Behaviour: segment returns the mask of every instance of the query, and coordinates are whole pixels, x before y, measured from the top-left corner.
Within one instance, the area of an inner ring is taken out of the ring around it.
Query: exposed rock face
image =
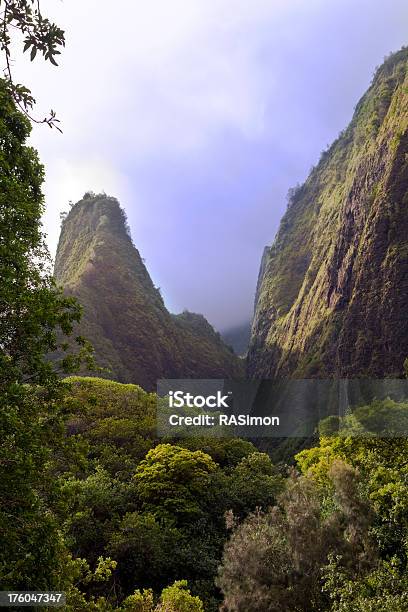
[[[265,271],[266,271],[270,253],[271,251],[271,247],[265,246],[263,251],[257,282],[254,305],[254,314],[256,311],[257,305],[259,300],[262,284],[265,275]]]
[[[408,355],[408,50],[404,49],[389,58],[377,72],[370,88],[358,104],[352,122],[322,157],[303,186],[294,192],[273,245],[269,251],[260,276],[248,361],[248,375],[255,377],[390,377],[402,375],[404,361]]]
[[[63,223],[55,264],[55,278],[67,293],[76,296],[84,308],[83,319],[75,332],[88,338],[94,346],[97,363],[112,370],[110,377],[122,382],[136,383],[148,390],[155,389],[157,378],[227,378],[242,375],[242,363],[223,343],[219,335],[201,315],[186,313],[175,316],[168,312],[158,289],[154,286],[138,251],[133,244],[128,231],[124,214],[116,199],[104,196],[89,196],[75,204]]]

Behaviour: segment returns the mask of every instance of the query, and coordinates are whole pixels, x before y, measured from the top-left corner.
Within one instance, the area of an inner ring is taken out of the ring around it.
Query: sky
[[[14,79],[29,86],[37,99],[37,114],[42,117],[53,107],[62,123],[63,135],[45,126],[35,127],[31,139],[46,167],[44,228],[51,252],[54,256],[59,234],[59,214],[89,190],[118,197],[128,216],[133,240],[142,255],[155,284],[160,287],[168,308],[175,313],[185,309],[204,314],[217,329],[223,330],[250,319],[262,248],[272,242],[285,209],[287,190],[305,179],[321,153],[350,121],[354,107],[370,83],[374,70],[388,54],[408,43],[408,4],[407,0],[184,0],[42,0],[42,11],[66,31],[66,45],[58,69],[39,61],[15,60]]]

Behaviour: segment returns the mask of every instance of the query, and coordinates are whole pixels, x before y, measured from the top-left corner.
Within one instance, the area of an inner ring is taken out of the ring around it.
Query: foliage
[[[339,421],[323,423],[318,446],[296,455],[303,476],[294,473],[284,482],[268,456],[246,441],[217,439],[156,440],[155,396],[134,385],[124,385],[101,379],[73,378],[61,382],[50,352],[63,354],[68,347],[60,337],[71,333],[82,312],[77,303],[57,290],[51,276],[41,228],[43,170],[34,151],[26,145],[31,124],[14,106],[15,100],[27,112],[35,102],[26,88],[13,84],[10,77],[0,82],[0,426],[0,532],[7,535],[0,545],[0,576],[3,589],[66,590],[68,611],[202,612],[218,610],[221,596],[213,582],[219,566],[218,585],[225,597],[224,610],[242,612],[265,610],[353,612],[358,611],[402,612],[407,609],[408,478],[406,437],[394,437],[406,431],[407,405],[389,400],[364,406]],[[57,272],[73,293],[79,289],[89,310],[88,324],[122,378],[127,378],[135,331],[140,330],[135,378],[152,387],[158,364],[166,374],[194,375],[198,372],[241,372],[241,366],[203,317],[186,312],[176,317],[168,313],[131,241],[123,211],[116,200],[89,191],[63,221]],[[332,202],[340,204],[346,191],[353,185],[362,150],[373,155],[387,132],[386,117],[395,115],[406,52],[382,67],[369,93],[359,105],[351,126],[324,155],[307,183],[290,194],[290,205],[270,257],[274,280],[260,296],[261,308],[274,306],[279,323],[288,329],[288,314],[301,288],[308,290],[322,279],[318,257],[330,248],[331,229],[318,245],[314,261],[308,247],[315,246],[313,228],[334,227]],[[0,44],[10,68],[10,27],[21,31],[32,60],[38,52],[53,63],[64,41],[63,32],[41,16],[39,6],[31,0],[0,0],[5,9],[1,19]],[[119,325],[83,283],[84,270],[114,303],[113,311],[136,313]],[[323,344],[331,337],[339,320],[324,327],[317,353],[304,356],[305,371],[316,375],[321,364]],[[91,367],[88,343],[78,336],[79,354],[63,356],[60,368],[70,373],[85,359]],[[403,141],[405,119],[400,117],[389,148],[390,157],[397,155]],[[368,203],[382,198],[384,184],[369,185]],[[93,324],[99,317],[109,332],[101,341]],[[393,245],[387,256],[390,261],[405,250]],[[98,224],[99,232],[89,240],[90,219]],[[54,113],[43,121],[52,126],[56,122]],[[389,440],[376,436],[385,426]],[[107,261],[113,274],[102,275]],[[339,425],[340,435],[333,436],[333,425]],[[301,246],[294,254],[293,242]]]
[[[218,584],[223,591],[225,610],[237,612],[253,612],[261,610],[292,611],[307,611],[327,609],[327,598],[322,592],[321,568],[326,565],[330,552],[340,554],[345,567],[356,574],[372,565],[374,557],[373,546],[368,533],[370,512],[367,505],[358,493],[358,473],[345,464],[337,461],[329,475],[334,491],[331,507],[323,503],[322,492],[311,479],[292,475],[277,504],[266,512],[255,512],[235,528],[230,540],[225,546],[222,564],[219,570]]]
[[[176,581],[173,585],[163,589],[159,602],[154,607],[154,598],[152,590],[137,591],[123,602],[120,608],[121,611],[144,612],[204,612],[203,604],[198,597],[192,596],[187,587],[187,581],[182,580]]]
[[[231,470],[228,485],[228,497],[235,502],[229,505],[234,509],[236,516],[243,517],[247,515],[255,508],[260,508],[267,509],[276,496],[283,488],[282,478],[278,474],[269,457],[266,453],[254,452],[246,456]]]
[[[157,612],[205,612],[202,603],[198,597],[192,596],[187,588],[187,581],[176,581],[173,585],[164,589],[162,593],[160,601],[157,607]]]
[[[217,611],[221,599],[212,582],[219,566],[218,584],[224,595],[224,610],[249,612],[257,610],[349,612],[360,609],[403,612],[405,604],[406,481],[405,476],[406,440],[346,435],[378,422],[373,415],[378,408],[380,416],[388,406],[397,413],[405,408],[387,402],[359,409],[358,423],[348,415],[340,425],[341,436],[322,436],[318,447],[300,452],[297,459],[305,475],[292,474],[284,484],[267,455],[259,452],[247,441],[197,438],[159,444],[154,431],[155,397],[134,385],[121,385],[104,379],[69,378],[67,458],[60,454],[53,467],[70,504],[64,524],[71,552],[84,558],[91,568],[97,566],[99,557],[113,559],[117,564],[106,583],[80,583],[80,591],[86,605],[157,612],[166,601],[163,597],[169,583],[187,579],[193,598],[199,597],[207,611]],[[183,587],[175,611],[186,596]],[[73,455],[78,466],[76,473],[69,459]],[[230,540],[225,544],[229,529],[233,529]],[[77,455],[72,450],[76,443],[80,446]]]
[[[0,369],[0,427],[2,442],[0,453],[0,530],[6,535],[0,547],[0,575],[4,588],[52,589],[60,584],[65,558],[64,545],[53,508],[56,486],[48,470],[51,446],[62,434],[60,404],[64,389],[55,366],[47,358],[47,354],[61,346],[59,334],[69,334],[81,311],[75,300],[66,297],[56,288],[48,267],[48,260],[40,223],[43,207],[42,185],[43,169],[34,150],[25,144],[31,130],[27,118],[17,111],[5,82],[0,80]],[[88,347],[83,339],[77,338],[81,348],[77,355],[69,354],[62,358],[61,367],[71,371],[87,353]]]
[[[388,562],[382,561],[369,573],[357,579],[341,567],[339,560],[332,556],[329,563],[324,572],[325,583],[323,589],[327,591],[332,601],[331,612],[405,612],[408,608],[408,576],[406,570],[401,570],[399,561],[395,558]]]
[[[367,434],[368,428],[374,430],[386,427],[388,435],[397,434],[406,415],[407,405],[403,402],[397,403],[390,400],[374,401],[371,405],[360,407],[356,414],[350,414],[340,420],[338,435],[321,435],[319,446],[303,451],[296,456],[301,470],[327,491],[326,499],[330,499],[330,472],[338,457],[359,469],[361,477],[360,491],[371,507],[370,532],[377,545],[380,559],[373,568],[357,577],[348,569],[341,566],[342,560],[333,555],[324,571],[325,589],[332,601],[332,612],[350,612],[356,610],[405,611],[407,607],[407,579],[408,503],[407,486],[408,470],[407,466],[408,442],[406,437],[379,437]]]
[[[187,439],[178,439],[178,445],[194,450],[200,449],[212,457],[216,463],[220,465],[220,467],[228,469],[236,466],[243,459],[254,453],[257,450],[253,443],[243,439],[215,437],[207,438],[194,436],[193,438]]]
[[[138,493],[144,510],[160,513],[164,517],[185,520],[197,520],[202,512],[196,495],[206,489],[210,483],[210,474],[216,470],[216,465],[210,456],[199,450],[193,452],[178,446],[167,444],[161,444],[150,451],[138,467],[135,474]]]
[[[139,590],[135,591],[135,593],[129,596],[123,601],[120,609],[127,612],[152,612],[154,609],[154,597],[152,589],[146,589],[142,592]]]
[[[21,32],[23,43],[23,52],[30,51],[30,61],[33,61],[38,53],[42,55],[44,59],[50,61],[53,65],[57,65],[56,58],[61,52],[61,47],[65,46],[64,32],[54,23],[49,21],[41,12],[39,0],[0,0],[0,6],[3,10],[0,20],[0,49],[4,54],[5,61],[6,87],[13,100],[32,121],[38,123],[44,123],[61,131],[57,125],[59,121],[56,117],[55,112],[51,109],[50,116],[38,121],[29,114],[35,103],[34,99],[29,89],[22,85],[13,82],[11,67],[12,63],[11,51],[13,40],[11,33]]]
[[[41,231],[40,221],[43,210],[43,197],[41,192],[43,169],[34,150],[25,144],[30,132],[29,122],[16,110],[3,81],[0,81],[0,169],[0,275],[2,279],[0,298],[0,331],[1,345],[0,364],[2,380],[48,384],[56,381],[53,367],[45,358],[45,354],[57,348],[56,328],[60,327],[65,334],[71,331],[73,321],[79,320],[80,308],[72,298],[65,298],[55,287],[48,265],[48,257]]]
[[[135,385],[125,385],[103,379],[72,377],[66,381],[69,391],[63,407],[69,414],[67,421],[67,437],[63,449],[54,454],[52,468],[68,506],[62,513],[67,541],[73,554],[84,558],[93,567],[99,556],[110,557],[118,563],[113,575],[119,600],[131,595],[137,589],[152,589],[156,597],[172,581],[187,579],[195,596],[199,594],[208,611],[217,610],[220,596],[214,586],[214,580],[227,532],[223,515],[230,510],[243,518],[259,504],[265,508],[274,503],[283,482],[268,458],[247,441],[226,439],[187,439],[158,444],[155,427],[156,397]]]
[[[184,570],[189,572],[189,568],[182,568],[182,564],[178,560],[177,550],[185,546],[182,532],[173,526],[171,522],[159,521],[153,514],[137,512],[126,513],[119,522],[110,537],[107,550],[118,562],[118,575],[123,593],[132,592],[136,585],[150,586],[156,592],[170,580],[177,578],[178,573]]]
[[[408,441],[406,437],[385,438],[350,435],[356,431],[354,416],[348,416],[341,422],[341,435],[322,436],[318,447],[302,451],[296,458],[302,472],[312,475],[314,479],[322,483],[326,483],[330,468],[337,457],[358,468],[361,473],[364,493],[375,511],[375,518],[372,527],[382,554],[389,558],[397,554],[402,560],[405,556],[403,543],[408,541],[408,496],[406,484],[408,476],[407,458],[408,454]],[[386,399],[383,403],[373,402],[382,416],[384,407],[389,407],[391,415],[395,409],[398,414],[406,411],[406,406],[403,402],[396,407],[395,402]],[[367,414],[371,423],[373,419],[372,407],[367,407],[367,411],[362,407],[359,414]]]

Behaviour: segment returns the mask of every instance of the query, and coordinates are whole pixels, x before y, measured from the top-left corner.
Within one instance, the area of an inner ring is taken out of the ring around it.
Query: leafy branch
[[[0,0],[0,49],[4,53],[5,61],[4,77],[9,90],[15,102],[26,116],[34,123],[41,124],[47,124],[50,128],[55,127],[59,132],[63,132],[58,125],[59,121],[54,110],[50,111],[49,115],[43,119],[39,119],[32,116],[35,100],[28,88],[20,84],[13,83],[12,66],[11,48],[12,38],[10,32],[17,29],[23,36],[23,52],[29,52],[31,62],[35,59],[37,54],[41,54],[46,61],[50,61],[53,65],[57,66],[56,57],[61,54],[60,48],[65,46],[65,40],[64,31],[42,15],[39,0]]]

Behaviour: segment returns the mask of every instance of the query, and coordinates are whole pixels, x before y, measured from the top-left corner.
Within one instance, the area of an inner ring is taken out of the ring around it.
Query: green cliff
[[[86,194],[84,199],[75,204],[63,222],[56,258],[54,274],[57,282],[68,294],[76,296],[84,308],[84,314],[76,333],[84,336],[93,343],[97,364],[107,368],[112,372],[108,376],[121,382],[136,383],[148,390],[155,388],[157,378],[219,378],[240,376],[242,372],[242,363],[223,343],[219,335],[201,315],[186,312],[178,316],[168,313],[159,290],[154,285],[140,255],[131,240],[124,213],[116,199],[102,195]]]
[[[254,377],[378,377],[403,375],[403,362],[408,354],[408,50],[404,49],[387,59],[377,71],[370,87],[357,106],[351,123],[323,155],[304,184],[292,192],[287,209],[272,247],[265,252],[259,280],[248,360],[248,374]]]

